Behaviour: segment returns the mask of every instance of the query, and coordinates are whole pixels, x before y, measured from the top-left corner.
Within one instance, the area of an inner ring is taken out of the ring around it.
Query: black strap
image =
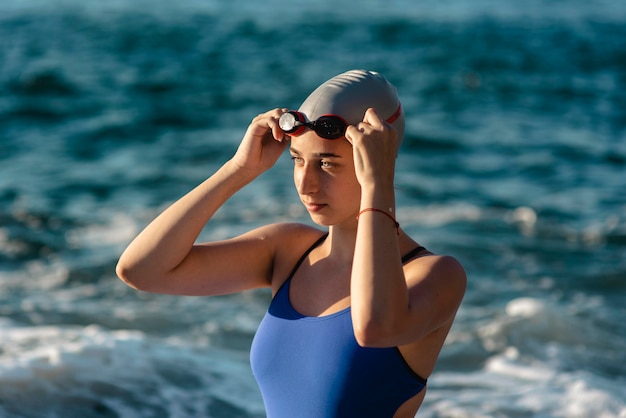
[[[401,260],[403,265],[404,264],[410,260],[418,254],[423,251],[427,249],[426,248],[422,246],[418,246],[403,256]]]
[[[287,278],[287,281],[289,281],[303,262],[313,249],[314,249],[324,241],[328,235],[328,233],[325,233],[309,247],[297,262]]]
[[[300,258],[297,262],[292,270],[288,276],[287,280],[291,279],[292,277],[303,262],[310,253],[312,251],[324,241],[328,235],[328,233],[325,233],[308,248]],[[422,246],[418,246],[403,256],[401,260],[403,264],[407,262],[426,249],[426,248]]]

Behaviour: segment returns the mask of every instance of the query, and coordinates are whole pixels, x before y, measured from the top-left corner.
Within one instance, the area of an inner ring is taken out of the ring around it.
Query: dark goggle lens
[[[332,115],[326,115],[322,116],[313,122],[306,122],[304,115],[299,112],[294,111],[290,111],[281,115],[279,119],[279,127],[286,133],[295,136],[300,135],[306,126],[311,129],[319,136],[325,139],[337,139],[343,137],[347,128],[347,123],[340,117]]]
[[[323,138],[328,139],[337,139],[344,136],[347,128],[346,122],[338,117],[332,116],[322,116],[312,123],[313,128],[317,135]]]

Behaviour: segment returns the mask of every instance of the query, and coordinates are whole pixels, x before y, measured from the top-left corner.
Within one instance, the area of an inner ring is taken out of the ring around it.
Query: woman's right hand
[[[248,127],[243,139],[231,161],[240,169],[246,170],[258,175],[272,167],[278,159],[287,146],[289,138],[279,126],[278,121],[281,115],[288,110],[277,108],[259,115],[254,118]]]
[[[285,110],[275,109],[255,117],[249,126],[239,147],[232,159],[199,185],[168,207],[137,236],[120,257],[117,267],[117,275],[132,287],[147,291],[170,294],[204,295],[230,293],[242,290],[270,285],[274,255],[274,246],[268,245],[267,236],[273,234],[272,227],[257,230],[234,239],[206,244],[196,244],[199,234],[217,210],[235,193],[255,177],[272,167],[286,147],[289,139],[278,125],[278,119]],[[241,254],[246,254],[246,261],[241,263]]]

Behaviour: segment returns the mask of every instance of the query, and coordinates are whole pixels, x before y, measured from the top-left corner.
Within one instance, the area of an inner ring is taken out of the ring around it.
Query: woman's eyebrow
[[[314,156],[320,158],[343,158],[340,155],[332,153],[315,153]],[[290,147],[290,152],[293,154],[300,155],[298,156],[302,155],[302,153],[296,149],[292,147]]]

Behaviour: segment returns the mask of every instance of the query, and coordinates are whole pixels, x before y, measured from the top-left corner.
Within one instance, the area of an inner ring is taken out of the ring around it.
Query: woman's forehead
[[[307,131],[298,136],[291,137],[291,149],[301,153],[314,154],[335,154],[341,156],[352,155],[352,151],[350,143],[344,138],[340,138],[333,140],[323,139],[316,135],[314,131]]]

